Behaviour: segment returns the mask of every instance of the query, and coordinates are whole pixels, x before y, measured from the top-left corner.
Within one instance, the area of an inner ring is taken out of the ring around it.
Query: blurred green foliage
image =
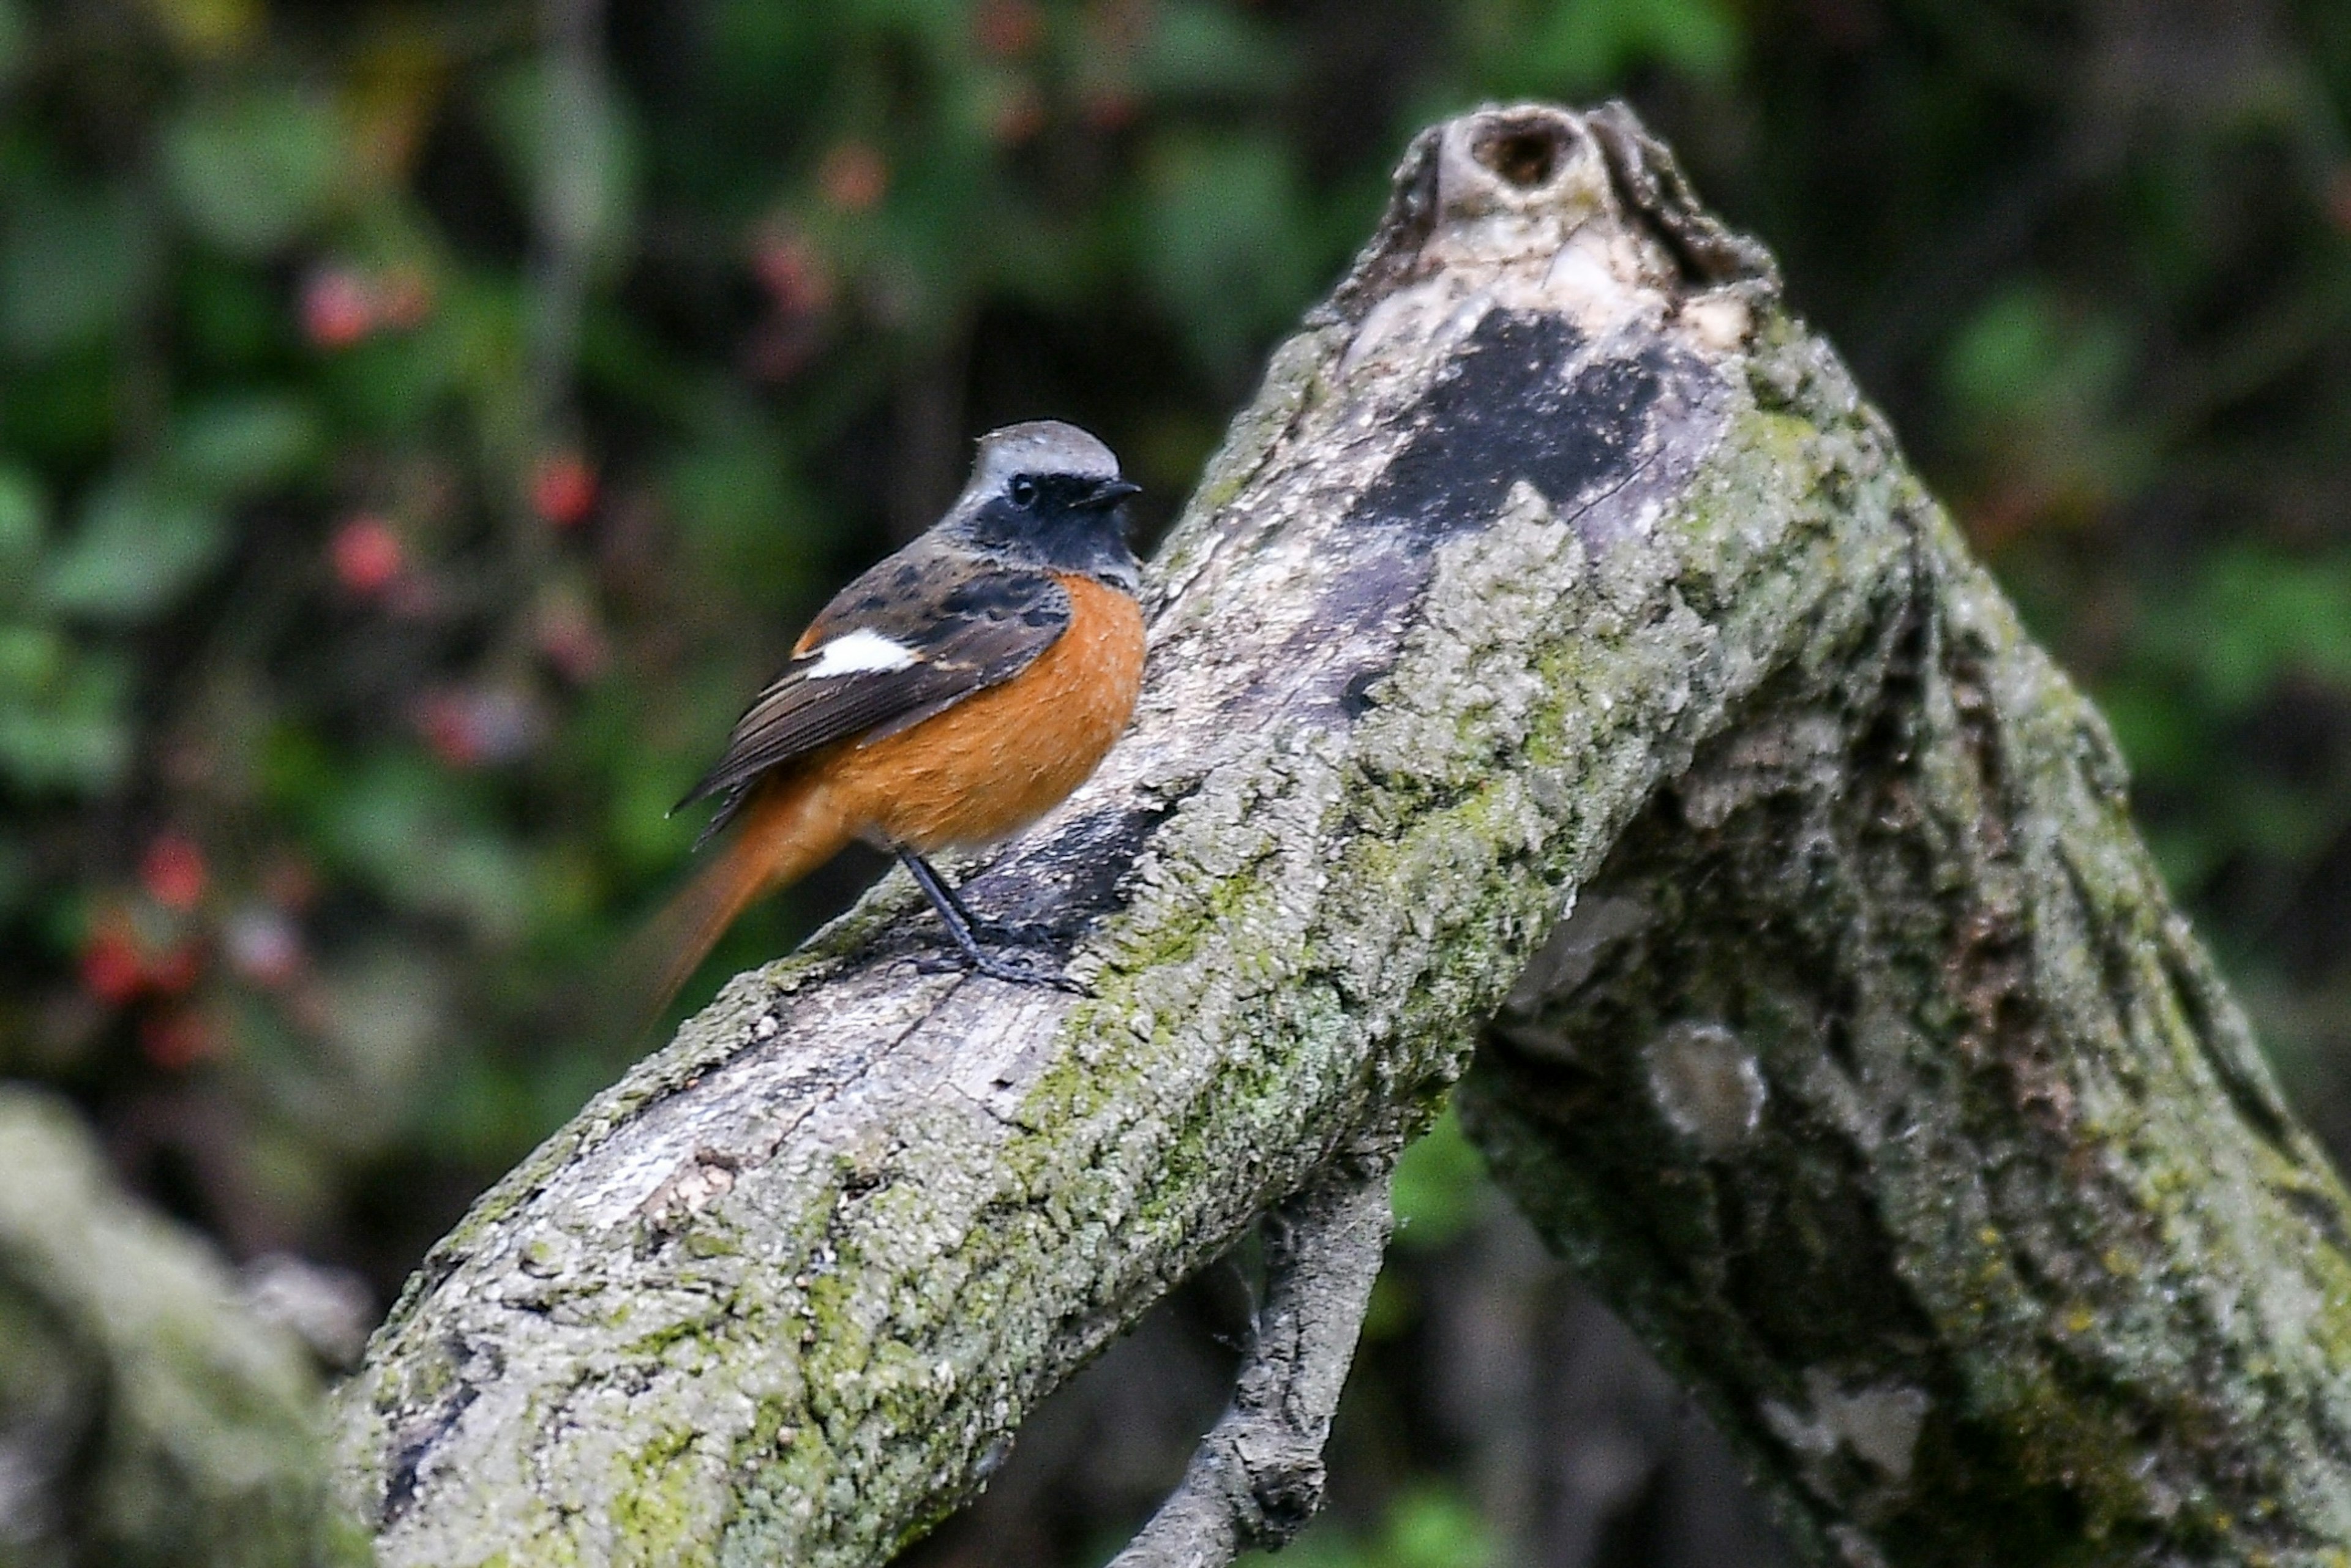
[[[2301,1101],[2340,1147],[2351,1127],[2351,13],[2314,2],[2206,8],[2141,0],[0,0],[0,1071],[69,1088],[135,1181],[244,1253],[287,1246],[362,1268],[385,1293],[468,1197],[621,1066],[551,1010],[680,871],[695,825],[662,815],[831,583],[923,525],[954,488],[970,433],[1015,417],[1076,417],[1113,439],[1165,519],[1275,338],[1368,232],[1395,156],[1418,124],[1487,97],[1631,94],[1720,207],[1780,250],[1795,299],[1834,334],[2036,625],[2114,716],[2165,865],[2245,983]],[[1295,1549],[1308,1562],[1427,1565],[1484,1560],[1442,1450],[1400,1443],[1384,1496]],[[1414,1345],[1416,1270],[1440,1269],[1481,1215],[1473,1159],[1449,1125],[1405,1166],[1396,1279],[1384,1286],[1367,1376]],[[873,868],[852,862],[746,924],[718,965],[776,952]]]
[[[1372,1531],[1358,1531],[1336,1517],[1325,1515],[1279,1554],[1253,1552],[1240,1560],[1250,1568],[1265,1568],[1279,1563],[1282,1568],[1491,1568],[1497,1562],[1484,1526],[1473,1505],[1457,1489],[1439,1483],[1422,1483],[1392,1498]]]

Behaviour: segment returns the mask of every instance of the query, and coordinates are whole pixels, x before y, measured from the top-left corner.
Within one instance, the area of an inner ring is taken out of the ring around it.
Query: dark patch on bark
[[[1350,524],[1401,524],[1422,551],[1450,532],[1490,521],[1513,483],[1522,479],[1534,486],[1562,517],[1629,476],[1637,464],[1650,413],[1663,386],[1663,355],[1654,348],[1636,357],[1603,359],[1568,374],[1587,341],[1573,322],[1551,313],[1494,309],[1481,319],[1460,352],[1413,413],[1414,434],[1351,512]]]
[[[1025,939],[1066,954],[1088,926],[1121,904],[1120,888],[1149,838],[1198,786],[1196,781],[1138,805],[1105,808],[1068,823],[1049,841],[1021,847],[970,881],[962,891],[981,916],[1019,932]]]
[[[1513,484],[1533,485],[1559,517],[1580,526],[1591,549],[1607,548],[1605,530],[1582,523],[1595,503],[1631,480],[1647,461],[1657,405],[1671,376],[1686,369],[1656,343],[1634,357],[1587,358],[1588,342],[1573,323],[1551,312],[1489,310],[1405,421],[1411,433],[1388,465],[1348,510],[1341,538],[1347,547],[1321,595],[1322,612],[1282,653],[1309,667],[1321,664],[1329,646],[1361,639],[1381,647],[1378,657],[1331,669],[1317,703],[1345,721],[1360,716],[1359,695],[1391,669],[1405,620],[1430,581],[1437,543],[1495,521]]]
[[[461,1382],[444,1397],[410,1420],[396,1438],[377,1528],[389,1529],[406,1511],[418,1492],[422,1470],[432,1451],[455,1427],[480,1392],[472,1383]]]

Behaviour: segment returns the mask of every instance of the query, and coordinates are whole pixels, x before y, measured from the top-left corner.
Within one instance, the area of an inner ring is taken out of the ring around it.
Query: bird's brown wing
[[[759,695],[732,730],[725,753],[678,805],[714,796],[723,799],[703,838],[723,826],[758,776],[839,741],[893,734],[1018,674],[1050,646],[1071,622],[1070,594],[1049,575],[910,550],[880,563],[843,590],[811,625],[789,665]]]

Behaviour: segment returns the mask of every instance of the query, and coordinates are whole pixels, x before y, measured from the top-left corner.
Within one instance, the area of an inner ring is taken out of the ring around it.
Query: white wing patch
[[[806,656],[815,661],[805,672],[805,679],[827,679],[859,674],[893,672],[904,669],[918,662],[918,656],[907,647],[870,629],[861,628],[821,644]]]

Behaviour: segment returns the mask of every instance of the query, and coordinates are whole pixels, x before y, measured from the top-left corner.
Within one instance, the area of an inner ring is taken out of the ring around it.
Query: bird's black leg
[[[896,853],[937,914],[944,926],[971,968],[979,974],[1011,983],[1049,987],[1079,995],[1087,994],[1083,987],[1063,976],[1035,971],[988,953],[980,943],[977,928],[980,924],[945,879],[920,853],[901,847]]]
[[[942,897],[962,921],[970,936],[984,946],[1027,946],[1043,945],[1051,939],[1054,930],[1048,923],[1008,923],[988,919],[973,911],[946,877],[921,854],[902,849],[898,852],[936,907]]]
[[[944,920],[952,925],[959,921],[964,932],[976,940],[989,925],[972,911],[943,874],[922,855],[909,849],[901,848],[897,854]]]

